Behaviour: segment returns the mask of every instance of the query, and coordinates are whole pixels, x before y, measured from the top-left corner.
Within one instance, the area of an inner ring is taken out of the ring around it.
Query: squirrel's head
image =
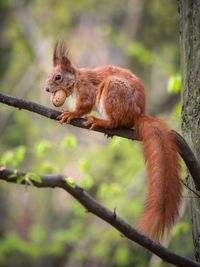
[[[45,89],[47,92],[54,93],[59,90],[64,90],[66,93],[67,97],[73,93],[73,86],[74,88],[76,69],[72,66],[71,62],[68,57],[68,51],[64,42],[58,42],[55,46],[53,56],[53,69],[49,74],[46,80],[45,85]]]

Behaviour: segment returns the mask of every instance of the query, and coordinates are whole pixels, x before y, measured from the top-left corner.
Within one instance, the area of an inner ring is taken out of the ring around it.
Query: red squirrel
[[[53,71],[49,74],[45,84],[46,91],[51,92],[54,96],[60,89],[65,92],[66,97],[73,95],[76,99],[74,111],[63,111],[59,118],[61,123],[70,122],[73,118],[77,118],[87,114],[94,110],[98,111],[101,117],[87,116],[84,124],[91,127],[92,129],[98,126],[111,129],[122,127],[134,128],[140,140],[142,139],[144,156],[147,164],[148,178],[148,193],[145,208],[138,227],[143,232],[153,238],[159,240],[163,238],[165,232],[169,230],[178,218],[181,201],[181,191],[180,168],[178,154],[178,150],[171,132],[163,122],[146,114],[145,111],[145,94],[143,85],[139,78],[129,70],[111,65],[106,65],[95,68],[77,68],[71,62],[66,51],[66,47],[64,43],[60,43],[55,46],[53,56]]]

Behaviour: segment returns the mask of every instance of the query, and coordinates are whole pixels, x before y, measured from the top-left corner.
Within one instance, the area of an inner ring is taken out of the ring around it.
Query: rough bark
[[[179,0],[180,23],[181,55],[181,62],[183,83],[182,100],[182,126],[183,134],[188,143],[192,149],[198,160],[200,160],[200,0]],[[200,198],[191,198],[190,207],[191,212],[193,236],[195,251],[195,256],[198,262],[200,259]],[[192,187],[195,191],[193,181],[188,173],[188,186]],[[191,190],[189,194],[193,194]]]

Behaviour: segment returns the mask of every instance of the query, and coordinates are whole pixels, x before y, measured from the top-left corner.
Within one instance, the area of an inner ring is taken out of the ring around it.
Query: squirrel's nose
[[[47,86],[45,90],[48,92],[50,92],[50,88],[48,87]]]

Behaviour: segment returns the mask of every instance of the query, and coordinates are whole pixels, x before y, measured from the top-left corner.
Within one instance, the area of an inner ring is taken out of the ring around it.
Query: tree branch
[[[175,141],[179,149],[179,153],[185,162],[186,166],[187,166],[194,181],[195,186],[198,191],[200,191],[200,164],[193,153],[189,146],[181,135],[174,131],[173,132]],[[61,112],[48,108],[33,102],[27,101],[0,93],[0,102],[20,109],[24,109],[36,113],[54,120],[58,120],[57,118],[61,113]],[[134,130],[130,129],[120,128],[112,130],[108,129],[104,129],[99,127],[93,130],[99,132],[100,132],[105,134],[109,136],[117,136],[133,140],[140,141],[136,134]],[[77,119],[73,119],[70,124],[77,127],[87,129],[89,128],[83,125],[84,120],[82,117]]]
[[[76,185],[71,186],[73,185],[66,181],[66,176],[58,174],[59,175],[46,175],[40,176],[41,182],[30,181],[35,187],[44,188],[48,187],[53,188],[57,187],[63,189],[73,196],[80,203],[84,206],[86,210],[94,214],[111,225],[130,240],[135,242],[152,252],[164,260],[170,263],[180,267],[200,267],[200,264],[188,258],[179,255],[171,251],[163,246],[159,243],[152,240],[138,231],[133,228],[121,218],[117,215],[115,210],[111,211],[99,203],[94,199],[82,188]],[[2,167],[0,167],[0,179],[12,183],[16,183],[19,176],[24,176],[24,177],[28,174],[23,171],[16,172]],[[26,183],[24,179],[22,183]]]

